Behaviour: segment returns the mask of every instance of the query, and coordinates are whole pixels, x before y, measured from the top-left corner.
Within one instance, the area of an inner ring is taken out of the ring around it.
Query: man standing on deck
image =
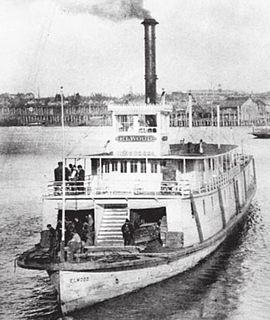
[[[47,228],[49,232],[49,249],[50,255],[52,259],[52,261],[55,261],[57,248],[56,231],[51,225],[52,224],[48,224],[47,227]]]
[[[84,189],[84,184],[85,176],[85,172],[81,165],[78,165],[78,170],[77,181],[78,191],[81,193],[83,193]]]
[[[121,226],[123,227],[121,228],[124,240],[124,245],[132,245],[134,241],[134,228],[132,224],[130,223],[129,219],[126,219],[125,223]]]
[[[58,162],[58,167],[54,169],[54,177],[55,181],[62,181],[62,170],[63,162]]]

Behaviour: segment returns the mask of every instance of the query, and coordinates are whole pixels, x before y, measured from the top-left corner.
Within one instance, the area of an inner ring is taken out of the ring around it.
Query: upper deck
[[[146,197],[169,196],[175,195],[185,197],[190,195],[190,193],[198,193],[209,192],[225,184],[237,174],[240,172],[242,166],[250,161],[250,157],[242,155],[235,146],[227,145],[221,145],[220,150],[217,145],[208,145],[204,143],[204,147],[205,153],[196,152],[197,144],[172,145],[172,153],[162,156],[147,156],[143,155],[133,156],[121,156],[110,153],[105,153],[76,158],[66,158],[66,165],[70,162],[81,164],[85,171],[85,179],[82,181],[65,181],[66,198],[79,197],[88,197],[92,198],[103,197],[123,197],[127,196],[138,197]],[[62,182],[52,182],[49,186],[47,197],[62,197]]]
[[[83,156],[66,158],[65,163],[66,168],[70,163],[77,166],[81,165],[84,171],[84,181],[66,181],[66,197],[76,196],[85,197],[112,197],[130,195],[137,197],[148,196],[169,196],[173,195],[186,196],[193,192],[199,193],[203,191],[211,190],[231,179],[240,169],[243,158],[237,146],[233,145],[221,145],[205,143],[201,139],[198,143],[184,142],[179,136],[179,143],[170,145],[168,135],[170,105],[111,105],[109,109],[112,113],[113,123],[112,133],[106,143],[102,153]],[[50,183],[48,197],[57,197],[62,196],[62,181]]]

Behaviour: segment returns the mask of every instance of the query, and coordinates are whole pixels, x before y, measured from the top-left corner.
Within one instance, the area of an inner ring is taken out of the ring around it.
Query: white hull
[[[226,228],[207,242],[198,250],[182,256],[169,262],[151,267],[147,267],[130,270],[110,271],[106,272],[68,271],[59,271],[51,274],[51,279],[59,293],[59,298],[63,315],[78,309],[93,305],[96,303],[122,295],[161,281],[169,278],[181,273],[193,267],[199,262],[215,251],[232,231],[237,224],[241,221],[246,214],[252,199],[255,193],[255,188],[254,188],[239,214],[234,216],[228,223]]]
[[[180,259],[170,263],[147,268],[143,268],[132,270],[109,272],[79,272],[59,271],[59,273],[54,280],[59,277],[60,289],[60,301],[63,314],[66,314],[75,310],[118,296],[122,295],[161,281],[181,273],[194,266],[203,259],[213,252],[221,243],[224,240],[225,236],[212,245],[190,255],[181,257]]]

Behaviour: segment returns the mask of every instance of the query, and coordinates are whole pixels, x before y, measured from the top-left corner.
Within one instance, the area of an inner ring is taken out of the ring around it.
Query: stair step
[[[128,216],[127,214],[120,215],[118,214],[119,215],[113,214],[109,214],[111,215],[105,214],[104,213],[103,218],[112,217],[122,219]]]
[[[97,243],[97,246],[106,246],[110,247],[111,246],[117,246],[115,247],[120,246],[124,246],[124,241],[123,243],[119,243],[105,242],[102,241],[102,242]]]
[[[105,231],[110,230],[114,230],[114,231],[118,230],[120,233],[121,231],[122,224],[118,224],[117,226],[117,224],[113,225],[107,224],[103,224],[100,228],[99,230],[102,231],[107,230]]]
[[[104,238],[109,239],[109,238],[112,239],[110,238],[119,239],[123,239],[122,235],[112,234],[100,234],[98,237],[98,239]]]
[[[117,222],[124,221],[125,221],[125,220],[128,216],[119,217],[109,216],[105,216],[102,218],[102,222],[104,219],[104,221],[108,221],[112,222],[117,221]]]
[[[127,210],[123,210],[111,209],[104,209],[104,212],[107,213],[118,213],[119,214],[127,212]]]

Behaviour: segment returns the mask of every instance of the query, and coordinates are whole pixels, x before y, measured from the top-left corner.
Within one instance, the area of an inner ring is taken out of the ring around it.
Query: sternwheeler
[[[16,261],[21,268],[46,270],[58,293],[59,301],[63,314],[145,287],[181,273],[194,266],[217,249],[226,238],[245,217],[256,190],[256,176],[253,156],[243,154],[238,146],[200,141],[185,143],[181,136],[176,144],[169,144],[169,116],[173,108],[163,99],[157,104],[156,91],[155,41],[156,20],[148,18],[143,21],[145,36],[145,104],[108,105],[112,115],[112,134],[104,139],[105,147],[99,154],[90,154],[87,149],[85,156],[64,157],[62,181],[54,181],[49,184],[47,192],[44,196],[43,221],[43,229],[40,243],[22,254]],[[75,221],[81,238],[82,225],[86,224],[91,227],[89,235],[91,241],[87,241],[74,253],[66,240],[68,224]],[[65,169],[70,163],[81,166],[85,172],[84,180],[73,182],[65,179]],[[127,218],[133,227],[132,243],[125,245],[121,228]],[[48,225],[59,231],[61,239],[60,248],[53,246],[50,230],[46,230]]]

